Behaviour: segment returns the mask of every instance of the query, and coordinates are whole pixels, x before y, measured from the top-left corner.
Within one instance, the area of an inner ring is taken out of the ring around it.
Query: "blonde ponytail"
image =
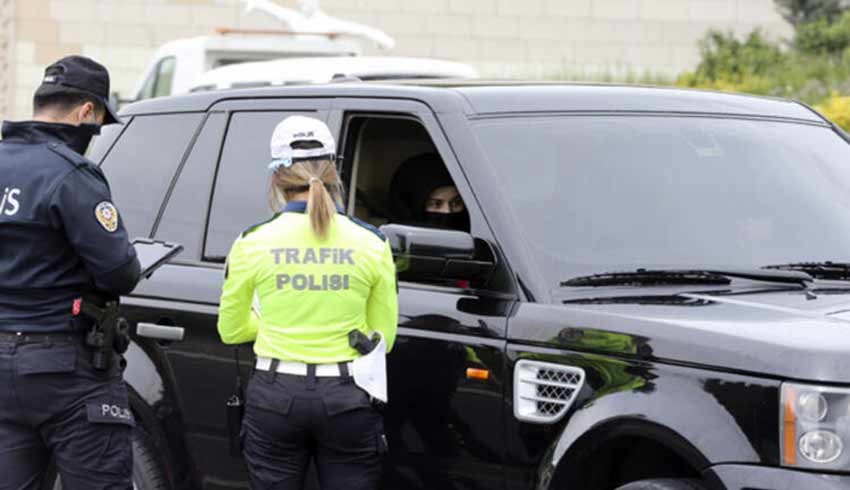
[[[341,205],[342,195],[342,185],[333,161],[329,160],[310,160],[296,163],[289,168],[281,167],[272,175],[270,190],[270,202],[276,201],[276,196],[282,195],[286,200],[290,200],[293,194],[308,192],[306,211],[309,217],[312,229],[317,236],[322,239],[327,237],[337,210],[336,206]]]
[[[306,210],[309,217],[314,232],[321,238],[326,238],[332,221],[336,213],[335,205],[325,185],[319,178],[314,176],[309,180],[309,196]]]

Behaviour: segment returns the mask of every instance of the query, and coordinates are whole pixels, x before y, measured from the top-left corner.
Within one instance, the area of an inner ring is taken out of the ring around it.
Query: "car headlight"
[[[781,397],[781,431],[780,438],[782,465],[795,467],[850,471],[850,411],[850,389],[846,389],[789,383],[783,383]]]

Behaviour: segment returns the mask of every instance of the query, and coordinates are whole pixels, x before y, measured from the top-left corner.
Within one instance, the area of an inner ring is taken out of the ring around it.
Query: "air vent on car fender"
[[[519,360],[515,366],[514,387],[514,413],[517,419],[528,422],[537,423],[552,423],[561,419],[575,400],[585,381],[585,374],[583,369],[569,366],[529,360]]]

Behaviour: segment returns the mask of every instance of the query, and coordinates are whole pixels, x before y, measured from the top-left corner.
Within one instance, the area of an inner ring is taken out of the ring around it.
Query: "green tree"
[[[803,24],[797,27],[794,39],[794,45],[800,52],[818,54],[840,54],[850,47],[850,10],[830,21],[824,18]]]
[[[803,24],[820,19],[825,19],[830,21],[849,8],[850,4],[847,0],[775,0],[778,9],[781,15],[790,23],[796,27]]]
[[[692,71],[681,74],[675,82],[681,86],[793,98],[815,105],[832,120],[850,130],[850,77],[850,0],[776,0],[786,18],[795,25],[795,36],[789,44],[767,39],[756,30],[742,40],[731,34],[714,31],[708,32],[701,42],[701,63]]]
[[[765,39],[761,32],[757,30],[750,33],[744,41],[740,41],[731,33],[725,33],[718,31],[709,31],[705,38],[700,41],[701,61],[694,73],[690,74],[690,81],[687,85],[699,85],[705,81],[725,80],[730,82],[739,83],[752,76],[762,76],[784,61],[784,56],[778,46]]]

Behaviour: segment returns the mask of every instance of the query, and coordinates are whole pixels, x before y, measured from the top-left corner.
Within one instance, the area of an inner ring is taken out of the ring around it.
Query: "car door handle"
[[[154,338],[154,339],[170,341],[182,341],[184,338],[185,331],[183,327],[162,325],[149,323],[137,323],[136,334],[141,337]]]

